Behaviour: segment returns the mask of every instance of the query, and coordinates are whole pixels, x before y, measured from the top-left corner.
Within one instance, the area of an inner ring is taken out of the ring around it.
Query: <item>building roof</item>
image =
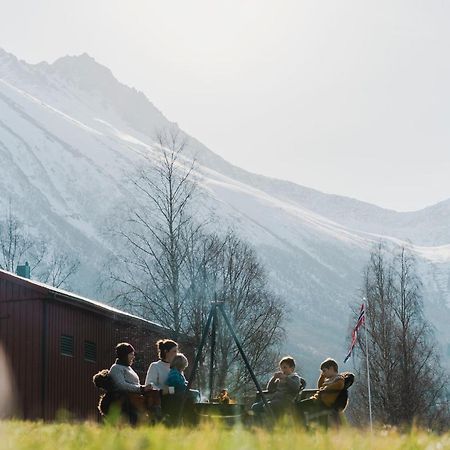
[[[53,295],[54,299],[77,306],[86,307],[105,313],[119,316],[120,318],[127,319],[137,320],[156,327],[165,329],[167,329],[160,324],[126,312],[113,307],[105,303],[85,297],[36,281],[21,277],[11,272],[0,269],[0,279],[6,279],[13,282],[30,288],[31,289],[38,290],[43,293]]]

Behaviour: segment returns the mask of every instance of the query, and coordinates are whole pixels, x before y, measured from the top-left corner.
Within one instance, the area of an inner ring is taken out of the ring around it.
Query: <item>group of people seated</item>
[[[102,371],[94,376],[94,383],[105,390],[108,397],[102,397],[99,407],[101,413],[106,414],[112,402],[120,403],[122,412],[126,412],[131,423],[136,423],[141,412],[151,413],[152,420],[159,420],[162,415],[161,408],[164,404],[164,400],[182,394],[187,394],[183,400],[188,408],[193,403],[199,401],[200,397],[199,391],[188,389],[188,383],[184,375],[184,371],[188,365],[188,361],[185,355],[179,352],[177,342],[169,339],[164,339],[157,341],[158,361],[151,363],[147,372],[145,383],[141,384],[138,374],[131,367],[135,359],[135,349],[130,343],[119,343],[116,347],[116,360],[109,370]]]
[[[325,412],[330,410],[335,404],[339,396],[345,387],[345,375],[339,373],[337,362],[333,359],[329,358],[322,362],[320,369],[320,375],[317,384],[317,389],[313,395],[305,399],[301,399],[299,393],[306,385],[304,379],[299,376],[295,370],[295,361],[291,356],[286,356],[279,361],[279,371],[276,371],[268,383],[265,395],[265,401],[261,399],[252,405],[251,410],[255,415],[260,416],[266,412],[269,407],[273,413],[278,416],[285,412],[288,409],[293,409],[297,416],[304,421],[306,417],[315,413]]]
[[[94,377],[94,382],[97,386],[104,387],[98,383],[101,373],[106,372],[110,384],[105,388],[113,398],[126,397],[128,402],[126,408],[131,422],[136,424],[139,411],[151,412],[152,420],[159,420],[162,416],[162,406],[171,398],[178,397],[188,409],[195,403],[200,402],[200,393],[196,390],[188,389],[188,383],[185,377],[184,372],[188,365],[188,361],[185,355],[179,352],[178,342],[168,339],[163,339],[156,342],[159,360],[151,363],[148,369],[144,385],[140,384],[139,376],[131,367],[135,358],[135,350],[130,343],[121,343],[116,346],[116,360],[109,370],[102,371]],[[320,366],[320,375],[315,393],[308,398],[302,400],[299,394],[304,388],[306,383],[295,370],[295,360],[289,356],[281,358],[279,365],[279,370],[273,374],[263,394],[251,407],[251,413],[258,418],[264,418],[269,410],[277,416],[293,409],[295,414],[302,420],[312,414],[328,410],[334,406],[341,392],[346,388],[345,375],[339,373],[336,361],[330,358],[326,359]],[[228,396],[228,392],[224,390],[220,394]]]

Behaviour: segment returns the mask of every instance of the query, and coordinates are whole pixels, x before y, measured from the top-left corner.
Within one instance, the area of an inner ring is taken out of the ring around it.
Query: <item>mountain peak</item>
[[[66,55],[57,59],[52,65],[56,66],[76,64],[80,64],[94,66],[92,65],[101,66],[95,59],[95,58],[89,55],[89,54],[85,52],[79,55]]]
[[[97,62],[93,57],[86,53],[73,56],[67,55],[56,60],[50,67],[60,75],[67,79],[75,81],[84,85],[84,87],[92,87],[101,85],[105,83],[117,82],[110,69]]]

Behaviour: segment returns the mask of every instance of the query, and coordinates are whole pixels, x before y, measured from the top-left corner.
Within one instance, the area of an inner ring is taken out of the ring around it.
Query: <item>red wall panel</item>
[[[41,293],[20,285],[0,278],[0,342],[4,349],[13,374],[13,382],[16,387],[16,396],[18,407],[24,418],[30,419],[42,417],[42,403],[41,399],[42,367],[41,341],[42,335],[42,308]]]
[[[128,341],[135,347],[137,353],[134,367],[143,384],[148,364],[157,359],[155,343],[157,339],[168,337],[164,328],[84,302],[78,302],[76,297],[67,296],[7,273],[0,271],[0,342],[6,352],[12,368],[21,416],[27,419],[43,418],[52,421],[62,409],[69,412],[76,418],[85,419],[98,419],[96,407],[98,399],[98,392],[92,382],[92,376],[99,370],[110,367],[115,359],[114,346],[119,342]],[[61,355],[60,342],[61,335],[74,336],[74,356]],[[86,361],[84,353],[84,341],[96,343],[97,357],[96,362]],[[192,349],[186,344],[182,349],[191,357]]]

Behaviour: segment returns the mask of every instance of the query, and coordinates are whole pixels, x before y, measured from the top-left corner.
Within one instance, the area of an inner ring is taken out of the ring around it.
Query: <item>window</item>
[[[73,336],[63,335],[61,335],[60,340],[60,351],[61,355],[74,357],[74,340]]]
[[[92,362],[96,362],[96,343],[88,341],[84,341],[84,360]]]

